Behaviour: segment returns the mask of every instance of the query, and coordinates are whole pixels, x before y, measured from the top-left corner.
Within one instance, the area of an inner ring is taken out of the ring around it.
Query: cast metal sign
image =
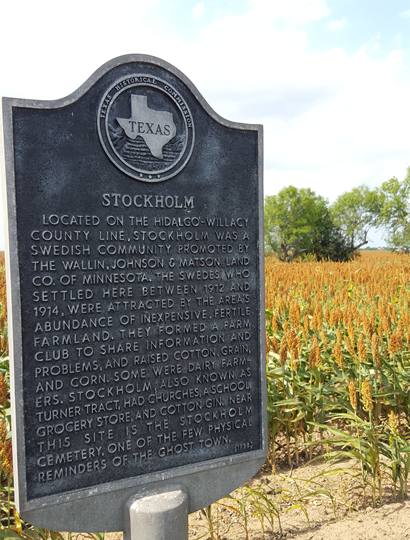
[[[262,181],[262,126],[232,123],[216,115],[185,75],[160,59],[134,54],[109,61],[70,97],[55,101],[37,101],[3,98],[8,220],[8,280],[10,300],[13,377],[13,426],[17,505],[25,519],[56,530],[122,530],[122,509],[130,496],[160,487],[182,486],[188,494],[191,512],[228,493],[258,470],[266,454],[264,369]]]

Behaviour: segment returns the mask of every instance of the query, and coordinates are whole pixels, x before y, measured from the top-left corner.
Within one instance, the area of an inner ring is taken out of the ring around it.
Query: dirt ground
[[[329,523],[324,525],[318,524],[309,528],[304,532],[300,530],[293,533],[289,532],[287,539],[294,538],[300,540],[380,540],[384,539],[399,540],[410,539],[410,502],[406,501],[403,503],[397,503],[389,504],[377,509],[370,509],[352,514],[348,517],[334,523]]]
[[[372,508],[370,490],[363,492],[358,479],[358,471],[352,462],[346,462],[330,470],[325,463],[301,466],[296,471],[273,475],[263,474],[253,480],[250,486],[257,490],[262,486],[272,499],[279,512],[281,527],[276,519],[271,529],[265,522],[265,534],[263,534],[260,520],[251,515],[248,524],[248,538],[245,533],[243,517],[236,515],[237,507],[228,500],[228,506],[235,509],[234,513],[222,505],[216,512],[214,523],[220,536],[215,536],[215,540],[286,540],[294,539],[303,540],[374,540],[384,539],[399,540],[410,539],[410,500],[399,502],[388,487],[385,491],[383,499],[376,508]],[[209,524],[201,513],[190,515],[190,540],[209,540]]]
[[[250,490],[245,488],[235,491],[232,498],[227,498],[212,505],[211,516],[199,511],[189,517],[189,540],[211,540],[210,530],[213,530],[213,540],[291,540],[379,540],[383,539],[398,540],[410,539],[410,500],[399,502],[388,487],[385,492],[379,507],[372,508],[369,489],[364,493],[357,479],[358,472],[351,462],[346,462],[330,472],[325,464],[300,466],[297,470],[273,475],[264,473],[257,476],[250,484]],[[120,540],[123,535],[115,534],[106,534],[106,540]],[[264,525],[265,533],[261,524],[261,514],[265,514]],[[273,519],[270,525],[265,518],[269,513]],[[258,508],[263,510],[259,516],[257,512]]]
[[[361,511],[350,513],[347,517],[340,519],[318,512],[314,517],[312,516],[309,523],[300,519],[300,517],[293,517],[288,516],[283,520],[282,527],[283,532],[266,533],[263,537],[260,528],[254,523],[250,526],[248,540],[289,540],[293,539],[302,540],[399,540],[410,539],[410,500],[402,503],[392,503],[376,509],[371,508]],[[222,540],[246,540],[246,535],[233,529],[219,538]],[[202,536],[203,540],[208,540],[210,535]],[[198,536],[190,534],[190,539]]]

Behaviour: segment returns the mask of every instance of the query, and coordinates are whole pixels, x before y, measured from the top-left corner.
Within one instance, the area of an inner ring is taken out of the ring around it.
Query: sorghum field
[[[308,531],[310,511],[323,503],[335,519],[359,507],[376,507],[386,502],[405,500],[407,496],[410,461],[409,425],[410,387],[410,256],[381,252],[365,252],[352,263],[281,263],[272,257],[266,259],[266,326],[268,402],[271,439],[269,460],[262,472],[249,485],[191,517],[190,538],[231,539],[296,538],[286,526],[286,515],[293,513],[293,521],[300,515],[306,520]],[[7,334],[4,275],[3,269],[0,273],[0,460],[1,474],[0,497],[0,538],[14,533],[23,538],[48,539],[51,533],[22,523],[14,510],[12,500],[10,427],[8,384]],[[299,470],[310,470],[309,476],[296,474]],[[56,533],[50,537],[56,540],[63,537]],[[93,538],[105,537],[93,534]]]
[[[272,440],[270,458],[272,467],[285,458],[289,466],[298,465],[301,459],[311,458],[315,451],[326,451],[328,459],[355,458],[361,466],[363,485],[370,488],[373,505],[383,496],[383,480],[387,475],[397,495],[405,498],[410,464],[409,431],[410,383],[410,260],[408,256],[382,252],[365,252],[352,263],[279,263],[273,258],[266,259],[266,328],[269,411]],[[276,455],[280,443],[281,453]]]

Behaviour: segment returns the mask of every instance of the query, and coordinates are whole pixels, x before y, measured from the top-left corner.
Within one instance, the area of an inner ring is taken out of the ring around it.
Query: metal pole
[[[183,490],[177,489],[176,490],[167,492],[148,495],[130,502],[128,506],[129,510],[129,527],[124,536],[124,540],[188,540],[188,496]]]

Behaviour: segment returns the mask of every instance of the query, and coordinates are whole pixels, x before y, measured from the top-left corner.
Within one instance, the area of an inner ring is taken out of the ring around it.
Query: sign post
[[[173,540],[188,540],[188,497],[183,489],[176,489],[172,491],[155,493],[130,501],[127,508],[129,512],[129,527],[125,531],[124,540],[158,540],[162,539]]]
[[[9,98],[2,99],[8,218],[8,274],[12,377],[14,456],[16,505],[24,518],[39,526],[68,531],[128,531],[132,538],[154,538],[162,519],[174,515],[180,532],[187,515],[229,493],[253,475],[264,462],[267,445],[264,347],[262,126],[233,123],[217,116],[184,74],[162,60],[145,55],[129,55],[109,61],[72,95],[57,101],[37,101]],[[154,508],[160,518],[151,524]]]

